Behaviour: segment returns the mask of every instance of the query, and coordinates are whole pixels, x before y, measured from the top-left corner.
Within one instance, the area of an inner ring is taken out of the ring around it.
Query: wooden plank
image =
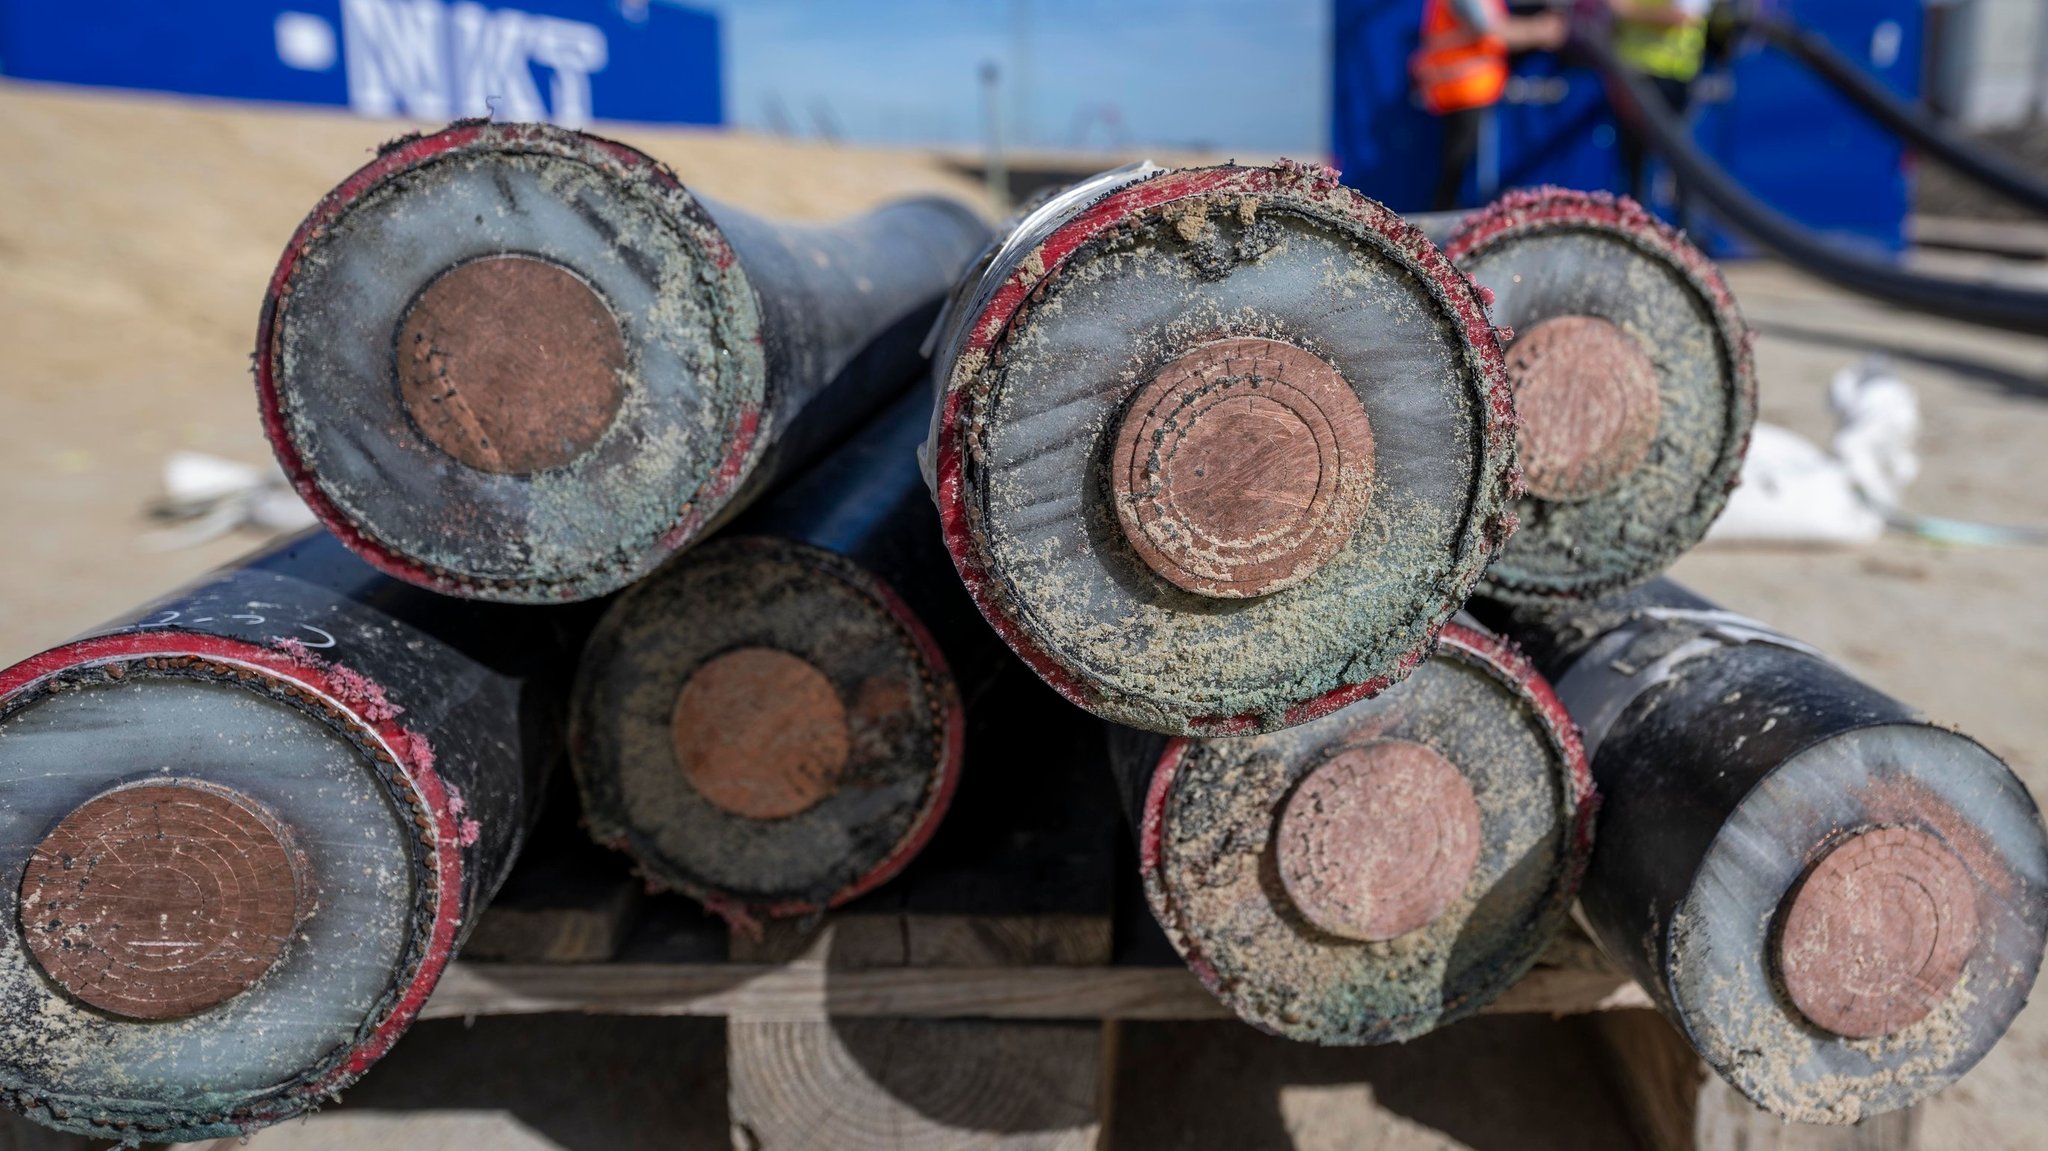
[[[735,932],[729,942],[731,960],[744,963],[805,963],[842,970],[882,967],[938,967],[959,968],[1108,965],[1111,957],[1112,925],[1108,917],[1091,915],[916,915],[852,914],[831,917],[819,923],[783,920],[767,922],[758,938]]]
[[[815,1021],[735,1019],[728,1024],[728,1067],[733,1145],[755,1151],[953,1151],[1087,1151],[1100,1145],[1103,1073],[1109,1024],[870,1019]]]
[[[1101,1143],[1114,1075],[1115,1001],[1085,1012],[1075,1006],[1148,969],[1111,969],[1116,836],[1121,832],[1097,727],[1034,684],[1023,684],[1025,710],[982,708],[969,747],[992,750],[964,780],[955,809],[928,850],[896,884],[819,921],[772,921],[729,937],[728,957],[772,971],[728,1005],[727,1046],[733,1145],[763,1151],[969,1148],[981,1151],[1079,1151]],[[1187,1010],[1222,1011],[1184,970],[1164,986]],[[1002,763],[1000,755],[1047,754],[1049,737],[1070,741],[1046,763]],[[791,993],[764,1008],[760,992],[773,983]],[[1042,720],[1023,719],[1033,702],[1050,709]],[[905,1018],[932,1014],[1013,1018]]]
[[[1610,1074],[1636,1136],[1648,1151],[1693,1151],[1698,1094],[1711,1076],[1703,1062],[1663,1019],[1653,1012],[1632,1012],[1595,1020],[1593,1026],[1604,1052]]]
[[[1199,1020],[1233,1018],[1187,970],[1173,967],[881,967],[840,971],[820,964],[668,964],[520,965],[458,962],[449,968],[421,1018],[572,1012],[603,1014],[752,1017],[766,1019],[817,1019],[825,1016],[935,1018]],[[1632,984],[1574,969],[1538,968],[1486,1012],[1533,1012],[1557,1015],[1635,1007],[1646,1001]]]
[[[1918,1146],[1919,1110],[1909,1109],[1872,1118],[1851,1127],[1787,1123],[1753,1105],[1709,1069],[1680,1035],[1654,1011],[1614,1011],[1590,1020],[1603,1049],[1608,1072],[1636,1134],[1648,1151],[1911,1151]]]
[[[1931,216],[1915,214],[1907,218],[1907,238],[1916,245],[2035,260],[2048,259],[2048,225],[2031,221],[2005,221],[1960,217]]]
[[[838,972],[816,965],[709,964],[500,965],[452,964],[421,1018],[564,1012],[653,1015],[720,1016],[801,1020],[830,1016],[1047,1019],[1211,1019],[1231,1017],[1187,971],[1174,968],[879,968]]]
[[[642,886],[628,878],[585,893],[589,897],[560,902],[499,899],[483,914],[462,953],[477,960],[563,964],[604,962],[615,956],[632,925],[641,903]]]

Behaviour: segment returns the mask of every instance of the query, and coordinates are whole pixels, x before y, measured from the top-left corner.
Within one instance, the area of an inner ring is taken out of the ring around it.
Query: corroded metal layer
[[[1515,505],[1519,530],[1486,575],[1488,594],[1517,599],[1585,598],[1631,586],[1655,576],[1704,535],[1737,479],[1757,406],[1751,334],[1715,264],[1679,234],[1627,198],[1559,189],[1537,189],[1511,194],[1467,219],[1444,248],[1453,263],[1491,294],[1492,319],[1515,334],[1507,353],[1522,421],[1520,440],[1529,493]]]
[[[1544,681],[1496,637],[1453,623],[1437,653],[1397,688],[1301,726],[1252,738],[1175,739],[1153,755],[1142,741],[1112,741],[1126,792],[1138,806],[1140,863],[1152,912],[1190,967],[1240,1017],[1269,1032],[1316,1043],[1346,1045],[1403,1041],[1476,1011],[1521,977],[1565,922],[1592,844],[1593,791],[1574,731]],[[1380,770],[1400,794],[1373,794]]]
[[[949,552],[985,617],[1040,676],[1075,703],[1115,721],[1163,733],[1246,734],[1305,722],[1385,689],[1412,671],[1511,528],[1513,413],[1498,342],[1476,291],[1421,234],[1317,167],[1285,165],[1113,173],[1077,188],[1024,219],[957,291],[934,358],[942,387],[928,456]],[[1214,348],[1277,349],[1273,369],[1235,366]]]
[[[41,968],[72,998],[113,1014],[138,1019],[174,1019],[218,1006],[252,987],[282,958],[294,933],[313,908],[307,862],[291,831],[256,801],[227,788],[186,780],[125,785],[97,795],[63,817],[36,847],[22,874],[19,902],[22,935]]]
[[[524,255],[484,257],[453,266],[430,282],[408,308],[396,336],[396,374],[406,414],[430,441],[467,467],[496,474],[525,475],[567,466],[592,448],[614,422],[624,398],[623,378],[628,365],[622,333],[603,298],[572,271]]]
[[[1381,738],[1344,748],[1309,772],[1295,788],[1281,812],[1273,840],[1279,874],[1291,903],[1321,930],[1349,939],[1378,942],[1399,938],[1436,920],[1467,889],[1480,852],[1481,814],[1470,783],[1450,761],[1424,743]]]
[[[808,661],[775,648],[752,646],[732,649],[707,661],[684,681],[671,716],[676,759],[690,786],[715,806],[731,814],[759,820],[785,818],[807,810],[838,789],[850,753],[847,709],[825,674]]]
[[[1655,441],[1662,409],[1655,366],[1639,342],[1606,320],[1569,314],[1545,320],[1519,334],[1508,350],[1508,374],[1515,391],[1520,427],[1521,460],[1530,496],[1555,503],[1590,499],[1609,493],[1644,464]]]
[[[1893,1034],[1921,1020],[1952,994],[1978,939],[1975,890],[1966,865],[1932,833],[1915,827],[1882,827],[1860,830],[1826,851],[1779,911],[1776,963],[1787,994],[1802,1015],[1827,1031],[1857,1040]]]
[[[1349,539],[1372,487],[1371,425],[1356,394],[1333,367],[1303,349],[1276,340],[1240,337],[1203,344],[1163,367],[1131,403],[1119,426],[1110,473],[1117,514],[1128,543],[1154,571],[1183,590],[1224,598],[1261,596],[1306,581]]]

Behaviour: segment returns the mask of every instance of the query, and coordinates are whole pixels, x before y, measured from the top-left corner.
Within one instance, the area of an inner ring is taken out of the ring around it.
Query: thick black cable
[[[1636,135],[1663,158],[1690,193],[1703,197],[1732,227],[1810,273],[1853,292],[1926,313],[1977,324],[2032,334],[2048,333],[2048,292],[1973,280],[1932,276],[1908,271],[1894,262],[1822,238],[1753,195],[1693,143],[1687,130],[1640,76],[1620,63],[1600,36],[1575,33],[1567,51],[1600,74],[1623,129]]]
[[[2048,215],[2048,178],[1948,130],[1925,106],[1902,99],[1819,35],[1779,18],[1749,19],[1746,26],[1776,48],[1797,59],[1889,131],[1905,140],[1912,149],[1949,167],[1957,173],[2033,211]]]

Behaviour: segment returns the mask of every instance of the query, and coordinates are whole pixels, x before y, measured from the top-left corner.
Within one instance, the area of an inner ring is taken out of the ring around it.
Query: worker
[[[1691,104],[1691,84],[1701,70],[1707,45],[1707,22],[1713,0],[1606,0],[1613,17],[1613,50],[1622,63],[1647,77],[1665,105],[1682,123]],[[1620,143],[1631,196],[1640,201],[1646,201],[1645,175],[1648,156],[1643,144],[1630,133],[1623,133]],[[1683,190],[1674,199],[1681,222],[1685,215]]]
[[[1559,48],[1567,37],[1567,23],[1558,12],[1523,17],[1510,15],[1504,0],[1425,0],[1420,47],[1410,60],[1411,76],[1423,106],[1442,121],[1445,132],[1441,174],[1432,199],[1432,210],[1443,211],[1455,207],[1466,169],[1477,154],[1483,120],[1505,91],[1510,52]]]

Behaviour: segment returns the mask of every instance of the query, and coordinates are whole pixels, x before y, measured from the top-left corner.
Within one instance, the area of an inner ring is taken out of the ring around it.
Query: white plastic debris
[[[1709,541],[1754,541],[1859,544],[1872,542],[1884,534],[1885,518],[1862,500],[1842,463],[1805,438],[1778,426],[1760,423],[1754,428],[1740,483],[1705,538]]]
[[[1902,508],[1904,492],[1921,470],[1915,447],[1921,424],[1915,390],[1893,373],[1886,358],[1874,355],[1835,374],[1828,397],[1838,425],[1829,452],[1784,428],[1757,423],[1737,488],[1706,538],[1710,541],[1763,541],[1787,543],[1868,544],[1889,528],[1938,542],[1984,546],[2048,544],[2048,527],[1995,525],[1916,514]]]
[[[164,499],[159,506],[166,509],[206,509],[222,500],[254,489],[262,484],[263,471],[255,466],[197,452],[179,451],[168,457],[164,469]]]
[[[1833,455],[1846,470],[1853,489],[1882,512],[1899,508],[1905,488],[1919,475],[1920,463],[1914,448],[1920,431],[1920,410],[1915,390],[1894,374],[1884,356],[1872,356],[1858,365],[1838,370],[1830,385],[1829,402],[1838,424],[1832,445]]]
[[[1914,449],[1919,429],[1918,401],[1912,387],[1897,378],[1880,356],[1836,373],[1828,396],[1838,424],[1830,452],[1782,427],[1759,422],[1754,428],[1740,483],[1706,537],[1711,541],[1762,541],[1792,543],[1868,544],[1884,533],[1888,510],[1896,508],[1906,486],[1917,476],[1919,465]]]
[[[154,518],[178,525],[146,534],[141,543],[149,550],[170,550],[195,546],[245,527],[266,534],[300,530],[316,522],[274,461],[262,467],[196,452],[178,451],[166,460],[163,477],[164,495],[148,509]]]

